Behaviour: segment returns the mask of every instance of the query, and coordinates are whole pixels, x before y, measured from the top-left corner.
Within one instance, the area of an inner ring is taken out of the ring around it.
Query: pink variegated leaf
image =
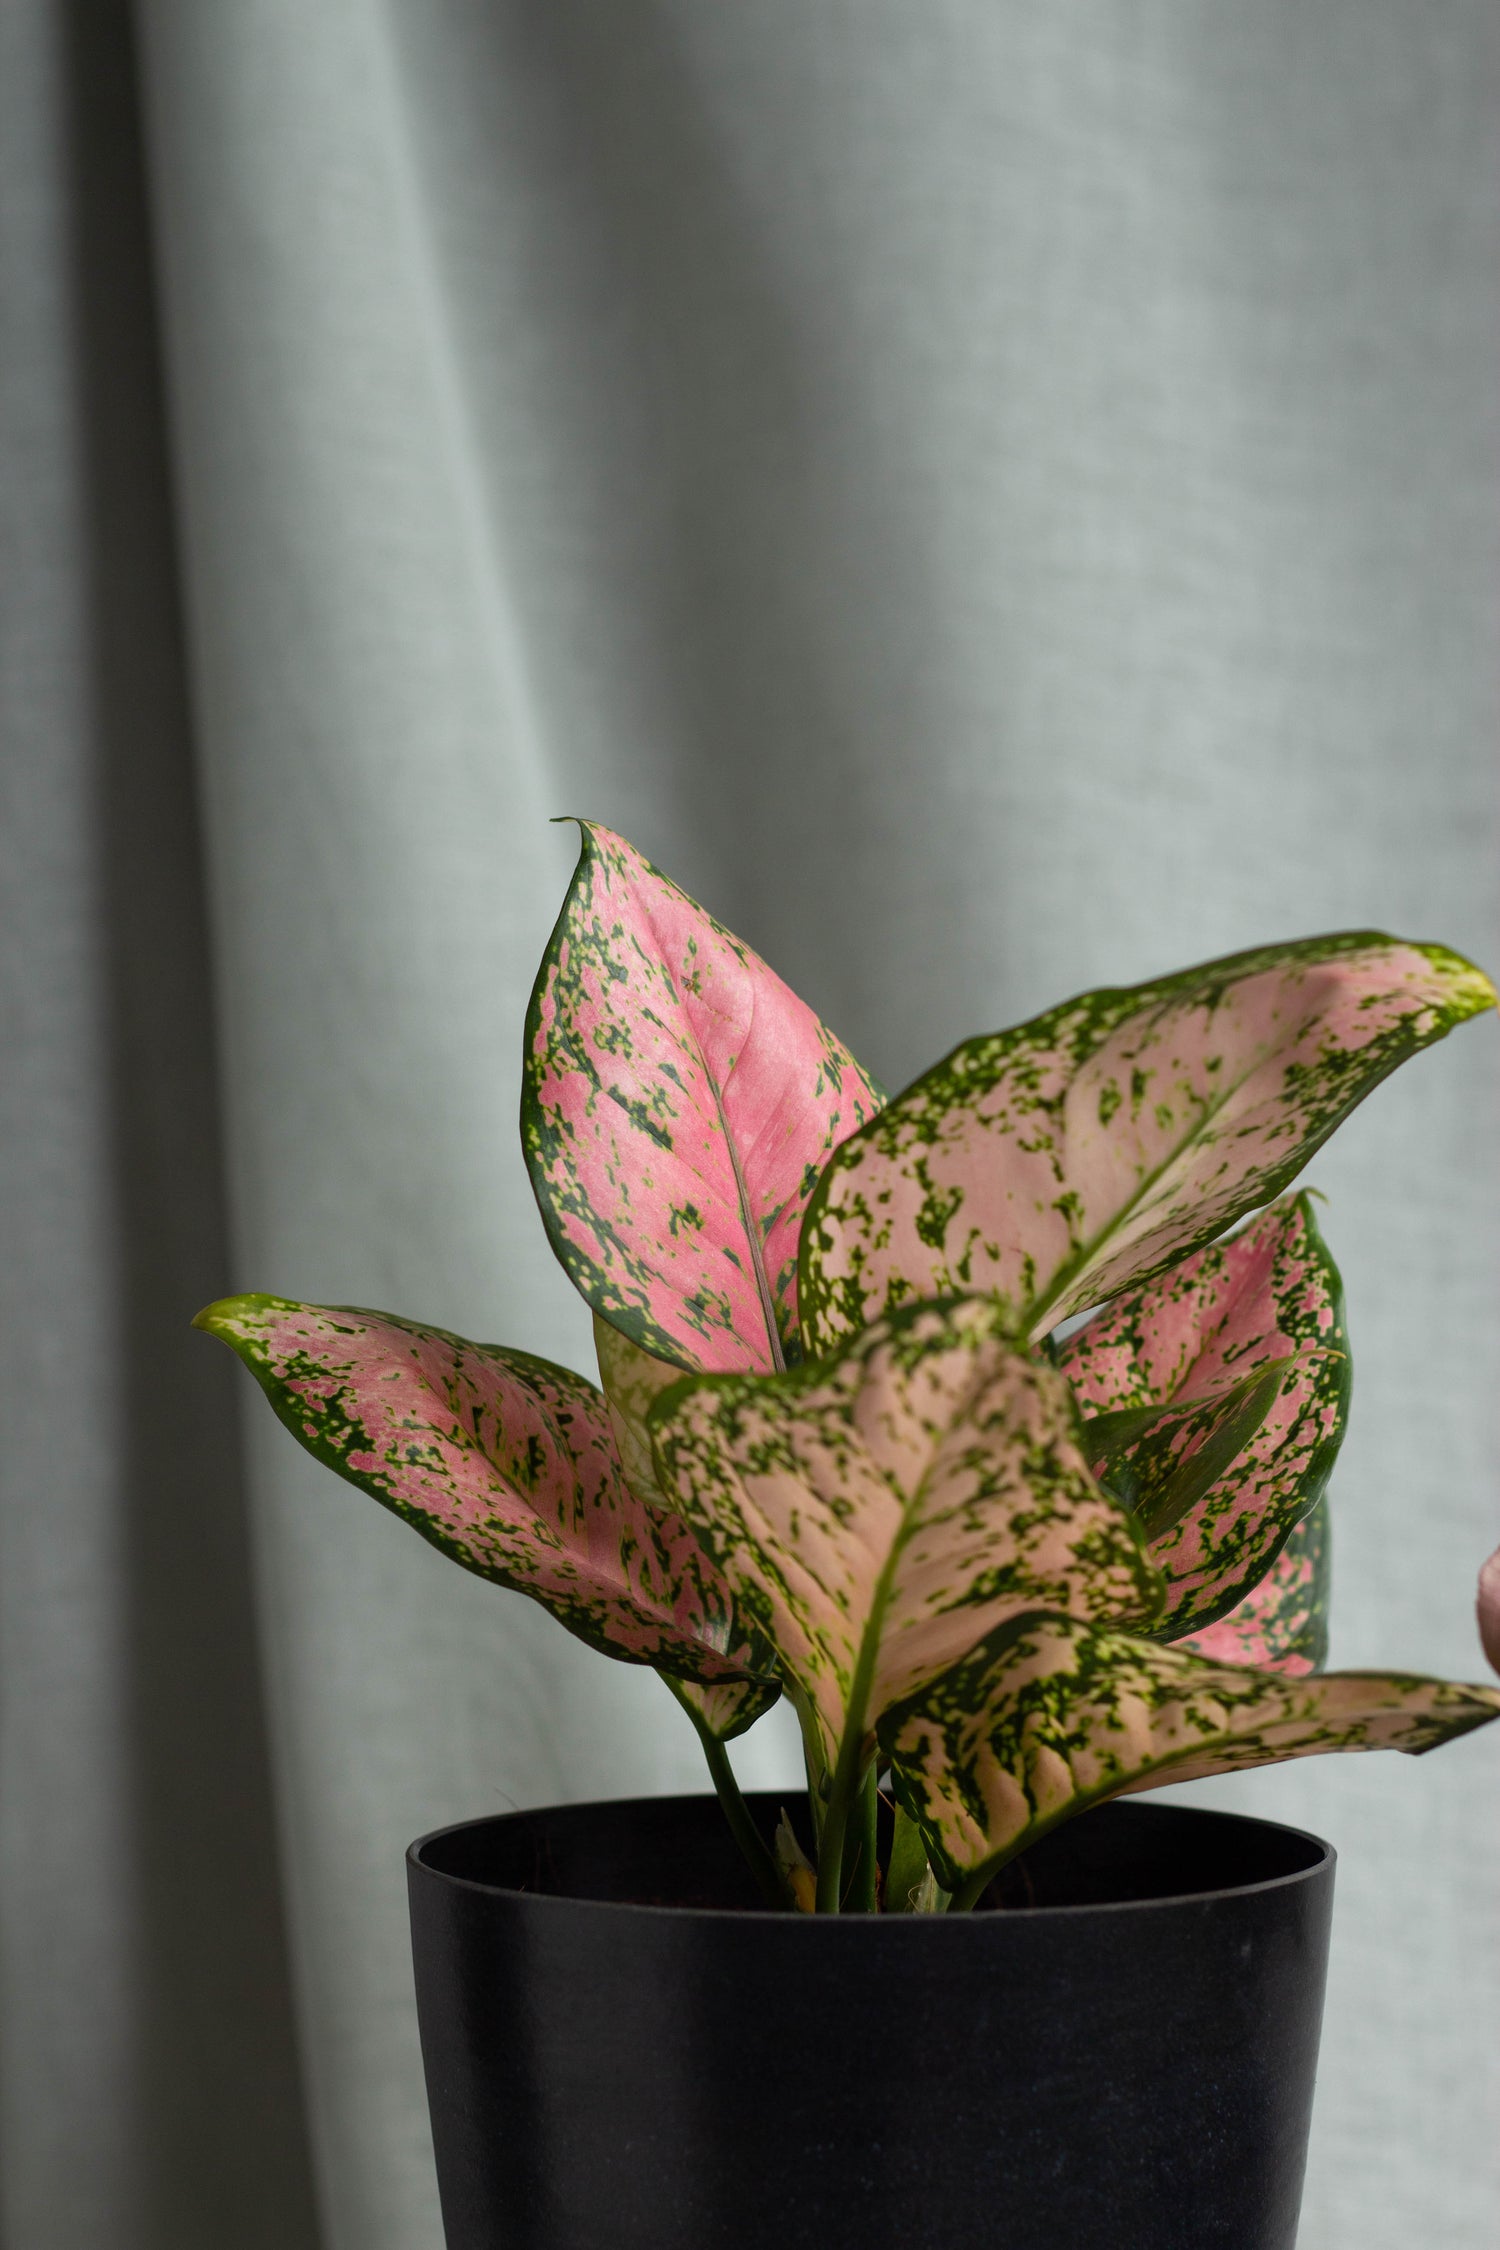
[[[1188,1515],[1244,1453],[1266,1420],[1291,1361],[1280,1359],[1192,1398],[1168,1400],[1145,1407],[1108,1411],[1085,1422],[1084,1445],[1095,1475],[1130,1508],[1149,1544],[1165,1535]]]
[[[1225,1382],[1297,1351],[1315,1346],[1345,1352],[1341,1278],[1319,1231],[1308,1194],[1285,1197],[1258,1214],[1236,1234],[1183,1258],[1131,1294],[1118,1296],[1061,1344],[1058,1355],[1087,1417],[1207,1396]]]
[[[682,1369],[653,1357],[596,1313],[592,1321],[601,1382],[622,1473],[631,1492],[659,1516],[674,1513],[658,1484],[646,1420],[651,1405],[663,1389],[681,1380]],[[671,1683],[680,1700],[712,1734],[727,1741],[742,1733],[779,1700],[781,1689],[775,1675],[774,1654],[741,1619],[739,1630],[757,1673],[766,1677],[718,1682],[710,1687],[674,1677]]]
[[[1330,1536],[1327,1496],[1295,1527],[1270,1570],[1232,1610],[1204,1630],[1183,1636],[1175,1646],[1214,1662],[1252,1666],[1296,1676],[1321,1671],[1327,1663]]]
[[[727,1680],[708,1685],[683,1677],[665,1665],[657,1667],[680,1701],[697,1718],[708,1733],[725,1742],[745,1733],[782,1699],[780,1680],[753,1678]]]
[[[646,1417],[659,1393],[682,1380],[683,1368],[655,1357],[595,1312],[592,1325],[601,1385],[623,1474],[631,1489],[654,1508],[671,1512],[671,1505],[658,1484]]]
[[[1358,931],[1235,955],[1147,985],[1089,993],[1017,1028],[965,1041],[836,1151],[809,1206],[803,1229],[798,1295],[808,1351],[820,1354],[906,1298],[998,1291],[1032,1337],[1168,1266],[1283,1189],[1351,1109],[1399,1064],[1496,1000],[1494,986],[1470,963],[1445,949]]]
[[[1189,1255],[1146,1284],[1115,1299],[1062,1346],[1058,1359],[1085,1410],[1101,1417],[1085,1423],[1085,1446],[1099,1465],[1087,1433],[1112,1428],[1122,1414],[1161,1412],[1164,1425],[1152,1426],[1123,1454],[1141,1489],[1137,1504],[1152,1556],[1169,1584],[1166,1607],[1150,1628],[1154,1637],[1173,1641],[1225,1621],[1274,1567],[1289,1537],[1325,1491],[1343,1436],[1351,1383],[1340,1276],[1317,1229],[1309,1197],[1300,1194],[1270,1206],[1234,1236]],[[1198,1407],[1209,1425],[1219,1416],[1231,1442],[1176,1451],[1175,1417]],[[1237,1449],[1220,1403],[1261,1388],[1265,1406]],[[1326,1597],[1326,1582],[1315,1572],[1292,1577],[1284,1591],[1315,1601]],[[1101,1472],[1120,1490],[1118,1460]],[[1270,1626],[1276,1602],[1269,1594],[1261,1621]],[[1320,1629],[1314,1617],[1301,1629],[1315,1637]],[[1284,1642],[1289,1615],[1275,1629]]]
[[[728,1592],[684,1525],[632,1496],[621,1475],[604,1399],[585,1378],[529,1354],[466,1340],[389,1314],[253,1295],[221,1300],[198,1315],[196,1324],[229,1344],[254,1374],[282,1422],[315,1458],[377,1499],[466,1569],[535,1598],[575,1634],[605,1654],[671,1671],[710,1687],[740,1681],[751,1668]]]
[[[583,821],[580,861],[534,988],[526,1024],[522,1138],[534,1189],[554,1250],[595,1311],[655,1356],[695,1369],[772,1369],[799,1355],[795,1263],[800,1223],[810,1193],[833,1147],[875,1113],[882,1097],[848,1051],[763,962],[612,831]]]
[[[1479,1577],[1476,1608],[1481,1642],[1487,1660],[1496,1671],[1500,1673],[1500,1548],[1484,1564]]]
[[[685,1381],[661,1396],[649,1416],[660,1486],[696,1529],[745,1615],[777,1651],[785,1680],[818,1725],[831,1764],[845,1740],[863,1744],[885,1705],[945,1668],[1002,1618],[1041,1605],[1062,1605],[1087,1618],[1150,1615],[1160,1590],[1127,1512],[1091,1480],[1079,1445],[1076,1407],[1065,1379],[1017,1345],[992,1299],[912,1306],[864,1333],[836,1360],[770,1376],[723,1376]]]
[[[970,1901],[995,1869],[1057,1824],[1100,1800],[1173,1782],[1325,1752],[1395,1748],[1418,1754],[1500,1716],[1500,1690],[1399,1674],[1339,1673],[1303,1678],[1212,1663],[1145,1639],[1060,1614],[1033,1613],[995,1630],[957,1666],[889,1710],[879,1731],[898,1799],[919,1826],[938,1880]]]

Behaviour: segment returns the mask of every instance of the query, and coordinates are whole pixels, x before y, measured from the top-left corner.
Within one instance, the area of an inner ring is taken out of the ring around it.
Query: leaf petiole
[[[877,1910],[878,1882],[877,1834],[878,1804],[877,1771],[873,1759],[863,1778],[846,1835],[842,1871],[842,1908],[844,1912],[873,1913]]]
[[[820,1849],[823,1823],[830,1789],[830,1773],[817,1722],[806,1692],[790,1683],[785,1690],[797,1716],[802,1739],[811,1818],[815,1847]]]
[[[972,1911],[992,1879],[994,1870],[988,1864],[967,1881],[952,1895],[949,1911],[953,1913],[964,1913]]]
[[[842,1909],[846,1877],[845,1852],[852,1816],[866,1788],[874,1800],[874,1757],[867,1752],[861,1721],[868,1698],[868,1675],[873,1669],[873,1649],[867,1638],[867,1650],[862,1653],[837,1761],[828,1794],[827,1806],[819,1841],[817,1912],[838,1914]]]
[[[714,1787],[729,1827],[769,1906],[777,1910],[790,1909],[795,1903],[773,1855],[757,1827],[736,1781],[724,1742],[712,1732],[694,1705],[680,1693],[676,1681],[666,1673],[658,1674],[692,1722],[699,1737]]]

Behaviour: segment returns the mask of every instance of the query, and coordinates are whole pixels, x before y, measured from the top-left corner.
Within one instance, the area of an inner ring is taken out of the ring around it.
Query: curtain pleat
[[[1064,997],[1262,940],[1374,923],[1499,961],[1496,600],[1500,584],[1500,22],[1486,2],[939,0],[680,0],[18,0],[0,15],[0,459],[7,1176],[0,1539],[0,2114],[3,2248],[439,2250],[407,1955],[402,1850],[423,1828],[515,1804],[701,1785],[694,1739],[655,1680],[584,1651],[530,1604],[472,1581],[303,1457],[188,1317],[204,1299],[241,1287],[389,1308],[590,1367],[587,1320],[546,1251],[515,1140],[522,1009],[572,858],[566,813],[622,828],[768,957],[893,1086],[955,1042]],[[1476,1675],[1472,1574],[1497,1537],[1490,1396],[1500,1322],[1493,1026],[1480,1026],[1384,1087],[1312,1169],[1349,1288],[1357,1399],[1335,1489],[1334,1660]],[[1326,1833],[1341,1851],[1335,1950],[1302,2250],[1490,2250],[1497,2193],[1498,1745],[1483,1733],[1430,1760],[1324,1759],[1195,1791]],[[792,1730],[770,1721],[736,1749],[748,1781],[792,1782]]]
[[[0,683],[5,1172],[0,1297],[4,1354],[0,1510],[0,2235],[8,2250],[308,2247],[318,2241],[278,1874],[236,1394],[186,1326],[196,1303],[221,1288],[227,1253],[207,937],[132,23],[124,6],[8,8],[0,20],[0,366],[0,508],[4,521]]]

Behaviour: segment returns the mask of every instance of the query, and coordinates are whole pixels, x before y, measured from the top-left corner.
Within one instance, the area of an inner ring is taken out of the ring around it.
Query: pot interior
[[[715,1911],[761,1911],[761,1903],[712,1795],[640,1799],[547,1808],[474,1822],[435,1833],[412,1848],[418,1863],[432,1872],[487,1888],[575,1899]],[[1216,1894],[1296,1878],[1331,1858],[1329,1847],[1306,1833],[1256,1819],[1173,1804],[1106,1803],[1065,1823],[1000,1872],[980,1909],[1029,1912]],[[805,1843],[810,1833],[806,1795],[754,1793],[746,1800],[768,1838],[784,1806]]]

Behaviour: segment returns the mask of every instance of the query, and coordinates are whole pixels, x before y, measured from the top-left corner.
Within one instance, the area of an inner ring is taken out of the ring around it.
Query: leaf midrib
[[[931,1449],[931,1458],[908,1497],[900,1499],[900,1487],[887,1469],[878,1472],[900,1500],[901,1518],[876,1582],[854,1669],[845,1721],[845,1736],[853,1727],[862,1735],[866,1732],[865,1711],[873,1686],[886,1620],[894,1590],[897,1567],[919,1524],[938,1457],[956,1427],[971,1413],[976,1397],[984,1388],[986,1376],[977,1366],[958,1403]]]
[[[654,917],[650,917],[659,959],[691,1036],[703,1074],[713,1094],[716,1117],[730,1159],[743,1233],[747,1243],[774,1371],[785,1372],[786,1362],[775,1314],[775,1305],[767,1274],[757,1224],[737,1146],[726,1116],[720,1082],[705,1050],[704,1043],[670,963],[669,952],[655,926]],[[749,982],[750,1017],[724,1082],[725,1086],[753,1037],[756,1000],[753,978]],[[713,919],[691,901],[710,924]]]
[[[1226,1087],[1219,1099],[1207,1105],[1195,1121],[1194,1128],[1172,1147],[1157,1166],[1139,1181],[1134,1194],[1079,1252],[1071,1260],[1059,1268],[1049,1288],[1034,1300],[1026,1319],[1031,1333],[1096,1259],[1103,1248],[1122,1230],[1126,1222],[1166,1172],[1202,1139],[1206,1131],[1267,1057],[1263,1056]],[[1076,1074],[1068,1090],[1077,1082]]]
[[[774,1369],[785,1373],[786,1363],[775,1315],[775,1308],[753,1210],[737,1147],[726,1117],[719,1085],[698,1041],[704,1072],[713,1091],[716,1113],[733,1171],[743,1231],[747,1241]]]

